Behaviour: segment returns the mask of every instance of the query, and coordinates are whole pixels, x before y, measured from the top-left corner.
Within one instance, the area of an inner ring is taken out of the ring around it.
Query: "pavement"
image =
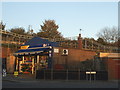
[[[40,80],[44,80],[44,79],[36,79],[34,74],[32,75],[32,74],[20,74],[18,76],[14,76],[14,74],[7,74],[5,77],[2,77],[2,81],[40,81]],[[85,81],[85,82],[89,82],[87,80],[62,80],[62,81],[76,81],[77,82],[77,81],[82,81],[82,82]],[[120,82],[119,80],[109,80],[109,81],[103,81],[103,82]],[[102,80],[98,81],[97,82],[102,82]],[[96,80],[91,82],[96,82]],[[51,80],[50,81],[51,81]],[[54,80],[55,81],[55,80]],[[61,81],[61,80],[60,80]],[[90,82],[90,81],[89,81]]]
[[[101,81],[93,81],[89,82],[91,81],[81,80],[48,80],[40,79],[36,79],[34,75],[28,74],[20,74],[16,77],[12,74],[7,74],[7,76],[2,78],[3,86],[3,88],[12,88],[14,87],[19,88],[23,87],[24,88],[118,88],[118,82],[117,80]]]
[[[14,76],[14,74],[8,74],[4,77],[2,77],[2,81],[18,81],[16,82],[20,81],[18,82],[23,81],[36,81],[37,79],[36,80],[35,75],[27,74],[19,74],[18,76]]]

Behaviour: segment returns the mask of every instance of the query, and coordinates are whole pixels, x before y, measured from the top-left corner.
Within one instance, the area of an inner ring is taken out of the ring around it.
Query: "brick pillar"
[[[78,41],[78,48],[81,49],[82,49],[82,39],[81,34],[79,34]]]

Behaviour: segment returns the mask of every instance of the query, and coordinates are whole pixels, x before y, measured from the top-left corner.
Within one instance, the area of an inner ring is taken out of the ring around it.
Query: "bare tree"
[[[105,42],[109,43],[113,42],[117,42],[118,40],[118,28],[114,26],[115,27],[109,28],[110,27],[106,27],[102,29],[101,30],[101,31],[97,33],[97,37],[100,38],[102,38]]]

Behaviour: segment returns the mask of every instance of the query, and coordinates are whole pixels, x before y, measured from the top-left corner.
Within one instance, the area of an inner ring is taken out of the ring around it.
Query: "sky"
[[[39,32],[41,24],[42,26],[44,21],[49,19],[51,20],[55,20],[57,25],[59,26],[58,31],[65,37],[71,37],[78,36],[79,32],[80,34],[80,29],[82,29],[81,33],[82,35],[82,37],[97,38],[96,34],[102,29],[105,27],[109,27],[118,26],[118,2],[2,2],[2,20],[5,24],[6,23],[6,30],[17,27],[21,27],[25,28],[26,32],[28,30],[28,26],[31,25],[35,33]]]

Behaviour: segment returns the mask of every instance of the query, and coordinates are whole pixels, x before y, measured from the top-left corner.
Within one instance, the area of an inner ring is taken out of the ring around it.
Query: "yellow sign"
[[[18,76],[18,71],[15,71],[14,74],[14,76]]]
[[[21,46],[20,49],[28,49],[29,45],[25,46]]]
[[[100,53],[100,57],[109,57],[107,56],[111,53]]]

